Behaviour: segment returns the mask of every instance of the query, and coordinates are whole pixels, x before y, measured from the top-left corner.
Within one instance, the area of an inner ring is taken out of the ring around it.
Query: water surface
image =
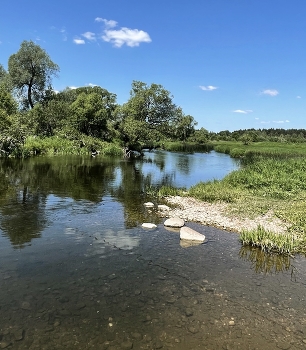
[[[305,258],[296,259],[264,256],[259,250],[241,248],[237,235],[192,223],[186,224],[207,236],[207,243],[196,246],[187,246],[180,242],[178,232],[169,231],[164,228],[162,219],[156,213],[145,208],[143,203],[150,199],[144,193],[146,186],[166,184],[189,187],[199,181],[222,177],[239,166],[228,157],[214,153],[188,155],[160,152],[146,154],[144,161],[138,160],[79,157],[37,158],[23,161],[5,160],[0,161],[0,313],[0,348],[17,349],[268,349],[304,349],[306,340],[305,329]],[[141,222],[154,222],[159,226],[154,230],[141,229]]]

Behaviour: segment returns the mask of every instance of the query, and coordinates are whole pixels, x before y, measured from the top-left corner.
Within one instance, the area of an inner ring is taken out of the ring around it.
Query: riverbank
[[[210,203],[201,201],[191,197],[175,196],[168,196],[164,199],[171,205],[169,212],[162,214],[173,217],[174,216],[179,217],[187,221],[193,221],[204,225],[213,226],[222,229],[235,232],[240,233],[246,230],[254,230],[259,226],[263,227],[266,230],[278,234],[284,234],[290,225],[275,216],[272,210],[262,215],[259,215],[254,218],[246,218],[229,215],[229,204],[225,203]]]
[[[306,209],[306,159],[302,157],[256,157],[245,161],[241,169],[232,172],[220,181],[216,180],[207,182],[202,182],[186,190],[163,187],[159,191],[159,195],[167,199],[169,203],[179,206],[171,214],[193,221],[241,233],[239,238],[243,244],[259,247],[265,251],[290,254],[306,253],[306,219],[305,215]]]

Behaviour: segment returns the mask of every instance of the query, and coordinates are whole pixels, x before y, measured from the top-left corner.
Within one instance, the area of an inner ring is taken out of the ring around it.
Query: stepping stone
[[[152,229],[157,227],[158,226],[152,223],[143,223],[142,226],[143,228]]]
[[[184,224],[184,220],[177,217],[173,217],[168,219],[164,222],[164,226],[174,227],[178,228],[183,227],[185,223]]]
[[[144,202],[144,206],[150,208],[154,207],[154,203],[150,202],[146,202],[145,204]]]
[[[205,240],[205,236],[194,230],[188,227],[182,227],[180,230],[180,239],[183,240],[188,240],[193,241],[202,242]]]

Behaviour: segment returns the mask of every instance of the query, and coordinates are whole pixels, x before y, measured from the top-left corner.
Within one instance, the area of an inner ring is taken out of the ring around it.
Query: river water
[[[166,230],[157,212],[146,209],[143,204],[146,200],[155,200],[145,195],[146,189],[164,184],[188,188],[197,182],[221,178],[238,167],[237,163],[225,155],[215,153],[186,155],[159,151],[145,154],[144,159],[72,157],[37,158],[21,161],[8,159],[0,161],[0,348],[17,349],[260,349],[304,349],[306,345],[305,271],[306,263],[303,257],[266,256],[259,250],[242,248],[236,234],[192,223],[186,224],[207,236],[206,243],[196,246],[187,246],[180,242],[178,232]],[[143,222],[157,223],[157,230],[145,230],[140,227]]]

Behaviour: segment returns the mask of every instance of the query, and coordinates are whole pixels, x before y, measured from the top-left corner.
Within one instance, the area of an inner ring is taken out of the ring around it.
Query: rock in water
[[[157,227],[155,224],[151,223],[143,223],[142,226],[143,228],[152,229],[153,229]]]
[[[170,207],[166,205],[158,205],[158,210],[163,211],[169,211],[170,209]]]
[[[154,203],[150,202],[146,202],[145,204],[144,202],[144,206],[148,208],[153,208],[154,207]]]
[[[188,240],[193,241],[202,242],[205,240],[205,236],[194,230],[188,227],[182,227],[180,230],[180,239],[183,240]]]
[[[167,219],[164,223],[164,226],[175,227],[179,228],[184,226],[184,220],[176,217],[175,217]]]

